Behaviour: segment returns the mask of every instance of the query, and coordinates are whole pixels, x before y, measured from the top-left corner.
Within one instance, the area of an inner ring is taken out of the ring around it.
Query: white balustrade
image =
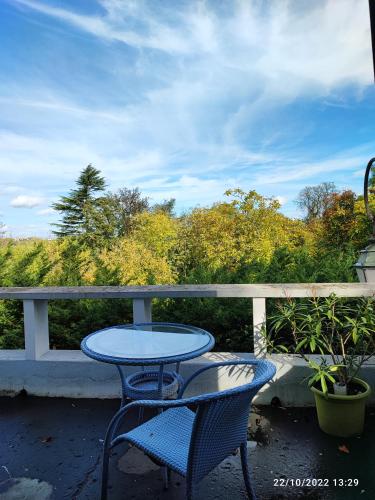
[[[257,357],[266,355],[266,346],[262,331],[266,325],[266,298],[314,297],[326,297],[333,293],[342,297],[375,296],[375,285],[370,283],[334,283],[300,284],[276,284],[180,285],[162,285],[115,287],[98,286],[74,287],[0,288],[0,299],[8,299],[23,300],[24,308],[25,358],[31,360],[38,360],[49,351],[48,310],[48,300],[71,299],[129,298],[133,300],[133,322],[152,322],[152,298],[222,297],[247,297],[253,301],[253,321],[254,353]]]

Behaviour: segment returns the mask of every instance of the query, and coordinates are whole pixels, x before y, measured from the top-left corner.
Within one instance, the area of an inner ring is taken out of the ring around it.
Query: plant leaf
[[[322,390],[324,394],[325,395],[329,394],[328,393],[328,390],[324,374],[321,374],[320,377],[321,384]]]

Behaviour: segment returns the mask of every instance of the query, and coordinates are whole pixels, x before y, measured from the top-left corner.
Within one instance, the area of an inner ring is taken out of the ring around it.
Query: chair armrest
[[[210,369],[215,368],[228,366],[245,365],[249,365],[255,367],[264,362],[259,360],[254,359],[248,360],[250,359],[236,359],[238,360],[233,360],[214,363],[208,365],[198,370],[188,378],[180,389],[177,398],[181,398],[186,389],[191,382],[198,376],[204,372]],[[255,372],[253,381],[256,381],[256,370]]]

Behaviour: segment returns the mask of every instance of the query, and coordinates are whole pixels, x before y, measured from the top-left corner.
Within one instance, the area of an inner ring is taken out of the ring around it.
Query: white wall
[[[37,360],[26,360],[25,351],[0,350],[0,395],[15,395],[24,388],[30,395],[56,397],[91,398],[113,398],[120,396],[120,379],[115,366],[91,360],[79,351],[50,351]],[[268,358],[277,366],[277,373],[273,381],[264,388],[254,401],[259,404],[269,404],[274,396],[278,396],[284,406],[304,406],[314,404],[312,395],[303,379],[309,375],[310,371],[303,360],[292,356],[275,355]],[[210,370],[194,381],[188,394],[194,394],[222,390],[249,381],[249,373],[241,367],[233,367],[230,369]],[[254,357],[248,353],[237,354],[227,353],[209,353],[204,356],[181,364],[181,373],[185,378],[205,364],[228,359]],[[375,360],[363,370],[361,376],[375,388]],[[371,403],[375,405],[375,394],[371,398]],[[137,368],[128,368],[129,373]]]

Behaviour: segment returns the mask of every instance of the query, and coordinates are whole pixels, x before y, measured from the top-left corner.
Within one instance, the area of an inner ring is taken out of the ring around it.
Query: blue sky
[[[361,191],[364,167],[369,157],[375,154],[375,103],[367,0],[257,1],[90,0],[1,0],[0,5],[2,27],[0,34],[0,214],[9,234],[14,236],[49,235],[49,223],[58,219],[50,208],[51,203],[71,188],[80,171],[89,163],[100,169],[108,181],[108,190],[137,186],[155,201],[176,197],[179,211],[220,200],[227,188],[255,189],[263,195],[279,197],[285,214],[299,216],[293,200],[304,186],[332,180],[339,187]]]

